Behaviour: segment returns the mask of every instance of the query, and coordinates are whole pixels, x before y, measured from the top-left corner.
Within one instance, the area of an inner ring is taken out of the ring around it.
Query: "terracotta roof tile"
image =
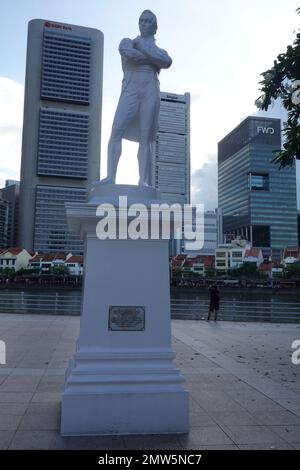
[[[245,255],[245,257],[257,257],[259,256],[261,251],[260,248],[253,247],[253,248],[246,250]]]
[[[68,263],[83,263],[84,257],[81,255],[73,255],[65,262]]]

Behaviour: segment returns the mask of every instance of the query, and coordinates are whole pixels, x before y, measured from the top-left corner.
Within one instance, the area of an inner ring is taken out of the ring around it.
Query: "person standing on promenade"
[[[209,321],[213,312],[214,312],[215,317],[214,320],[216,322],[219,309],[220,294],[216,283],[209,287],[210,299],[210,303],[208,316],[207,320]]]

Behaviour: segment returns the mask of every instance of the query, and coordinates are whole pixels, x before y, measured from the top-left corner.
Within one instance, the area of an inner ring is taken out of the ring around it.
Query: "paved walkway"
[[[300,339],[300,326],[288,324],[213,322],[178,320],[172,322],[174,348],[177,354],[177,363],[185,376],[190,394],[190,434],[184,435],[97,437],[61,437],[59,433],[61,399],[65,367],[73,354],[79,330],[79,317],[0,314],[0,339],[6,341],[7,353],[7,365],[0,365],[0,449],[96,449],[101,450],[150,449],[300,449],[300,367],[291,363],[291,343],[296,339]]]

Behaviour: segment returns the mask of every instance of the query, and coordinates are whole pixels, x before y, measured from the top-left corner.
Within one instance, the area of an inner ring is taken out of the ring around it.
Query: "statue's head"
[[[139,19],[139,27],[141,35],[144,36],[154,35],[156,33],[157,29],[157,20],[156,16],[152,11],[148,10],[144,10],[141,15]]]

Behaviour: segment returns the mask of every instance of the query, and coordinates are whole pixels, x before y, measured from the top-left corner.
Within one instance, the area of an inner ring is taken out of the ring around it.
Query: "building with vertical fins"
[[[172,93],[160,92],[160,101],[159,127],[153,152],[152,169],[152,185],[161,191],[162,197],[167,203],[177,203],[184,204],[190,202],[190,94],[186,93],[182,95]]]
[[[100,178],[100,154],[102,87],[103,47],[103,33],[95,29],[38,19],[29,22],[27,50],[24,113],[20,192],[20,230],[19,245],[27,249],[47,252],[70,251],[74,254],[79,254],[84,250],[78,235],[70,233],[67,227],[64,202],[85,201],[92,183]]]
[[[7,219],[6,242],[5,247],[16,247],[18,244],[19,217],[19,181],[11,180],[6,180],[5,187],[0,189],[0,200],[7,202]]]
[[[281,121],[278,119],[250,116],[220,141],[218,145],[218,205],[223,213],[223,230],[227,240],[240,236],[250,241],[253,246],[262,248],[265,255],[270,253],[275,258],[280,256],[280,251],[287,246],[297,245],[297,209],[296,186],[296,173],[295,166],[281,169],[272,161],[275,156],[273,151],[281,149]]]
[[[8,202],[0,197],[0,249],[2,248],[6,248],[7,246],[7,242],[8,222],[8,217],[9,207]]]

